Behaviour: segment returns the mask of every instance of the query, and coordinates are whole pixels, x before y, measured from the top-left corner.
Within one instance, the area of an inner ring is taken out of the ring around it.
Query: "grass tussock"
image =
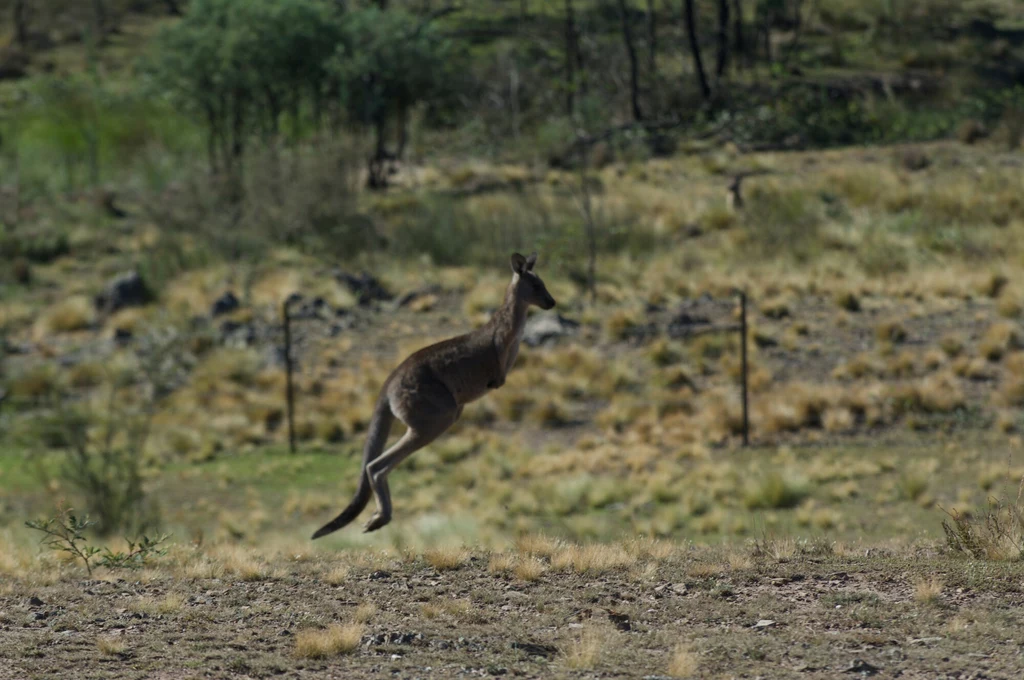
[[[987,329],[979,345],[979,353],[990,362],[997,362],[1010,352],[1024,349],[1024,334],[1017,325],[1010,322],[997,322]]]
[[[614,544],[587,544],[566,546],[551,556],[551,568],[557,571],[574,571],[581,574],[596,574],[618,569],[626,568],[634,565],[637,560],[636,556],[631,554],[620,545]]]
[[[341,585],[349,581],[351,577],[351,570],[347,565],[341,564],[333,567],[324,575],[323,580],[330,585]]]
[[[748,484],[743,497],[745,506],[749,509],[784,509],[796,507],[810,493],[807,482],[776,471],[773,471],[752,481]]]
[[[127,646],[121,636],[112,635],[99,636],[96,640],[96,645],[101,654],[108,656],[120,656],[126,652]]]
[[[316,659],[326,658],[350,653],[357,649],[361,640],[365,627],[362,623],[350,623],[348,624],[334,624],[325,629],[308,629],[300,631],[296,634],[294,654],[299,658]]]
[[[423,555],[426,562],[438,571],[445,571],[457,569],[461,567],[468,561],[470,554],[464,547],[458,546],[443,546],[426,550]]]
[[[939,577],[934,576],[930,577],[920,578],[914,582],[914,598],[916,602],[923,604],[930,604],[936,602],[942,594],[944,586],[944,581]]]
[[[96,317],[91,301],[83,296],[73,296],[55,304],[43,312],[38,321],[36,329],[38,334],[43,335],[70,333],[89,329],[95,322]]]
[[[607,635],[602,631],[594,627],[585,627],[578,636],[571,640],[562,652],[562,661],[566,667],[575,670],[592,670],[598,665],[607,644]]]
[[[699,658],[689,645],[681,643],[674,648],[671,652],[667,669],[668,675],[675,678],[692,678],[697,676],[700,667]]]

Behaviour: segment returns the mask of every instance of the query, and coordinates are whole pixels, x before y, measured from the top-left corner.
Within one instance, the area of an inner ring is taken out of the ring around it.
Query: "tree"
[[[17,45],[23,49],[27,47],[28,39],[28,31],[26,11],[26,0],[15,0],[13,6],[13,20],[15,31],[15,41]]]
[[[648,68],[651,79],[656,78],[657,72],[657,13],[655,5],[655,0],[647,0],[646,26],[648,53]]]
[[[640,107],[639,98],[639,76],[638,57],[633,37],[629,11],[626,5],[626,0],[618,0],[618,4],[624,43],[627,53],[630,69],[630,100],[632,113],[634,120],[639,121],[643,120],[643,114]]]
[[[334,5],[326,0],[251,0],[242,4],[231,0],[193,0],[183,18],[160,35],[151,67],[155,89],[171,97],[186,111],[191,111],[205,122],[210,169],[236,176],[241,170],[241,163],[249,138],[256,134],[273,143],[284,134],[282,124],[289,125],[290,139],[295,139],[303,129],[302,120],[307,116],[319,124],[319,114],[331,90],[339,91],[328,65],[343,37],[341,21]]]
[[[718,7],[717,57],[716,62],[716,75],[720,80],[726,71],[729,55],[729,14],[730,10],[729,5],[730,0],[718,0]]]
[[[741,59],[736,63],[746,63],[746,47],[744,35],[743,20],[742,0],[734,0],[734,46],[735,54]]]
[[[684,18],[689,42],[694,63],[694,67],[702,95],[706,99],[710,98],[711,91],[704,68],[701,54],[696,25],[696,20],[693,0],[684,0]]]
[[[566,98],[566,115],[573,116],[575,109],[576,67],[578,60],[578,35],[573,8],[572,0],[565,0],[564,8],[565,20],[564,24],[565,46],[565,76]]]
[[[401,157],[407,138],[407,113],[419,103],[442,98],[460,79],[452,72],[457,66],[457,55],[433,24],[400,10],[383,11],[373,8],[350,13],[345,19],[343,45],[331,61],[331,70],[345,89],[345,102],[350,120],[359,125],[372,127],[375,137],[374,152],[370,160],[369,187],[382,188],[387,185],[383,167],[387,160]],[[391,152],[388,147],[387,125],[395,121],[397,129],[397,151]]]

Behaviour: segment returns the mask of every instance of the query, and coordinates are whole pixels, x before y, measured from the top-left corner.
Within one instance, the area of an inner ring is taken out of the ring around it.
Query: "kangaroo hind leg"
[[[384,526],[390,522],[392,515],[392,507],[387,475],[404,460],[418,450],[428,445],[446,431],[456,420],[462,408],[454,407],[440,412],[434,411],[429,419],[411,424],[401,439],[367,466],[367,478],[377,502],[377,510],[364,527],[364,532],[371,532]]]

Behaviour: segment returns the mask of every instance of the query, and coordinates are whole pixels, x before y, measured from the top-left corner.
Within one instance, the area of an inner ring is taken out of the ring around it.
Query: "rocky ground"
[[[352,555],[279,557],[269,561],[235,555],[217,558],[194,553],[181,563],[136,573],[105,573],[98,579],[65,570],[61,576],[32,574],[5,583],[0,592],[0,678],[74,677],[81,678],[320,677],[513,677],[1010,678],[1022,675],[1022,566],[1014,563],[975,563],[946,557],[929,548],[850,547],[771,540],[730,551],[651,544],[586,548],[537,544],[508,555],[430,553],[403,557]],[[334,631],[343,640],[327,652],[308,645],[310,631]]]

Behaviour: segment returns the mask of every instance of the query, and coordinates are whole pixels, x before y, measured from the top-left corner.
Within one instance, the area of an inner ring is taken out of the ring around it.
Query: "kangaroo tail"
[[[384,450],[394,417],[386,397],[382,395],[377,404],[372,416],[364,449],[358,488],[352,501],[339,515],[316,531],[312,536],[314,540],[343,528],[355,519],[365,508],[372,496],[372,491],[367,471],[368,464],[379,456]]]

